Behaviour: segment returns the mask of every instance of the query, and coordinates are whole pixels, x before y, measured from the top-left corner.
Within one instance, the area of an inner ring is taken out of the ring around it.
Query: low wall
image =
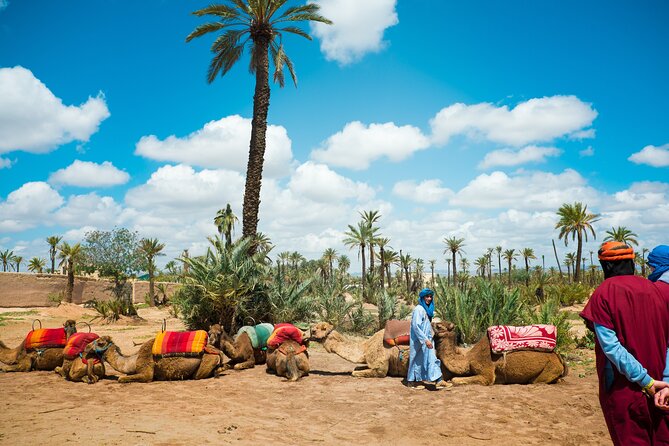
[[[40,274],[0,272],[0,307],[25,307],[54,306],[58,303],[49,298],[57,296],[61,293],[65,293],[67,282],[67,276],[56,274]],[[93,299],[109,301],[113,296],[109,289],[111,282],[107,280],[76,276],[75,279],[72,299],[73,303],[80,304]],[[145,303],[145,297],[148,293],[149,283],[145,281],[131,281],[133,288],[133,302],[138,303]],[[168,298],[172,296],[180,284],[166,283],[167,293]],[[155,293],[159,294],[157,287]]]

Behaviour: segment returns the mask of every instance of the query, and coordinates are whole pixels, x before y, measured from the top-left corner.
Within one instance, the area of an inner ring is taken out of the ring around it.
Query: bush
[[[586,301],[592,292],[592,289],[587,285],[580,283],[565,283],[557,285],[550,285],[546,287],[546,289],[548,300],[553,299],[557,299],[562,306],[570,306],[576,303],[582,303]]]
[[[574,341],[571,331],[571,325],[569,322],[569,313],[564,311],[560,311],[560,307],[559,303],[556,299],[552,299],[539,306],[535,311],[528,312],[526,318],[526,324],[547,324],[554,325],[557,330],[557,340],[556,351],[563,351],[571,346]]]
[[[269,287],[267,293],[270,309],[271,319],[273,323],[287,322],[309,321],[313,319],[317,309],[317,303],[315,298],[309,294],[311,290],[312,278],[302,282],[287,283],[282,277],[278,277]]]

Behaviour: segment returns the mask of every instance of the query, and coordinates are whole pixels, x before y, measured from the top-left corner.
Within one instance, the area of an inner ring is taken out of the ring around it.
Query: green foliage
[[[310,279],[300,282],[287,283],[279,274],[276,279],[268,289],[267,296],[271,314],[271,321],[274,323],[286,322],[311,321],[317,310],[317,303],[315,297],[310,294],[311,289],[312,279]]]
[[[94,309],[99,315],[101,317],[107,321],[113,322],[119,319],[121,315],[136,315],[135,308],[125,300],[115,298],[108,301],[103,301],[95,299],[88,302],[89,307]]]
[[[341,328],[346,320],[350,312],[355,309],[356,301],[347,301],[339,284],[335,282],[325,282],[315,290],[319,306],[320,319],[331,324],[336,328]]]
[[[594,350],[595,346],[595,334],[592,330],[587,330],[585,336],[578,338],[574,337],[576,347],[579,348]]]
[[[134,275],[142,268],[143,260],[139,247],[139,241],[138,234],[125,228],[117,228],[112,231],[93,231],[86,233],[83,248],[84,258],[83,263],[84,269],[90,272],[96,271],[103,277],[121,277]]]
[[[549,299],[556,299],[563,306],[570,306],[576,303],[583,303],[588,299],[592,291],[591,287],[585,284],[579,283],[563,283],[559,284],[546,286],[546,293]]]
[[[569,313],[565,311],[560,311],[560,305],[558,299],[549,299],[533,311],[529,311],[526,316],[525,324],[547,324],[554,325],[557,330],[557,341],[556,350],[563,351],[573,344],[573,337],[571,333],[571,325],[569,321]]]
[[[378,322],[378,328],[383,329],[387,321],[393,319],[403,319],[411,313],[411,308],[398,298],[398,295],[387,290],[383,290],[377,294]]]
[[[350,325],[350,331],[358,334],[367,335],[373,334],[376,330],[375,323],[374,325],[375,320],[374,316],[368,311],[364,309],[362,302],[356,302],[349,315]]]

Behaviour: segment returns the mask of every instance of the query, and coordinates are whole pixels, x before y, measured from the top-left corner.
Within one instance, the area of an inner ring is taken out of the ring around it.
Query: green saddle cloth
[[[253,349],[265,349],[267,345],[267,341],[269,337],[273,331],[274,327],[272,324],[266,323],[262,323],[254,326],[245,326],[239,329],[237,336],[244,332],[248,335],[251,340]]]

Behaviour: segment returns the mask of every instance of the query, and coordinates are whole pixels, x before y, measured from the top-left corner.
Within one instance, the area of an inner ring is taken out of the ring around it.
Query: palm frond
[[[236,9],[226,5],[222,4],[215,4],[195,11],[191,14],[201,17],[207,15],[213,15],[221,18],[225,20],[228,19],[235,19],[239,17],[239,13]],[[239,8],[245,11],[245,8]],[[243,4],[243,2],[239,2]]]
[[[312,37],[306,32],[299,28],[290,26],[291,27],[277,28],[277,31],[282,32],[284,31],[287,32],[301,36],[309,40],[312,40]]]

